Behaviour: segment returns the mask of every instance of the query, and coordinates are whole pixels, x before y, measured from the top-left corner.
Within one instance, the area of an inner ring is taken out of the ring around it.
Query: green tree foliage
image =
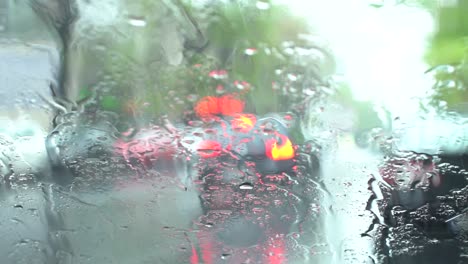
[[[437,30],[432,39],[430,47],[427,53],[426,60],[432,68],[428,71],[433,73],[436,80],[431,101],[433,105],[449,111],[466,112],[465,105],[468,100],[468,63],[467,59],[468,37],[468,0],[458,0],[455,5],[440,5],[436,12]]]
[[[162,41],[166,36],[156,33],[158,27],[163,27],[167,17],[157,17],[168,14],[154,11],[162,6],[152,6],[150,0],[142,11],[147,23],[146,27],[127,32],[122,25],[120,30],[131,35],[118,41],[111,39],[112,43],[106,51],[106,60],[103,71],[112,79],[109,85],[113,87],[110,94],[100,95],[101,105],[106,109],[115,111],[117,107],[122,114],[139,120],[164,115],[174,118],[180,117],[192,108],[196,100],[206,95],[234,92],[241,94],[251,107],[252,111],[259,114],[291,110],[291,105],[304,99],[303,89],[316,89],[323,84],[319,66],[328,54],[324,47],[317,45],[305,37],[309,33],[307,23],[290,12],[287,7],[263,2],[264,6],[259,8],[258,1],[211,1],[201,4],[196,1],[180,0],[170,7],[163,4],[176,22],[185,21],[179,28],[193,27],[202,40],[197,40],[195,44],[186,39],[183,53],[184,59],[180,65],[170,65],[162,60],[155,62],[151,59],[158,50],[157,43]],[[226,75],[219,78],[212,78],[215,71],[226,71]],[[182,36],[189,35],[181,31]]]

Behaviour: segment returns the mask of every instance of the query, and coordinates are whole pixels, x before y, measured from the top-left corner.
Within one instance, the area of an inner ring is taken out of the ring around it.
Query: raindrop
[[[303,91],[304,95],[308,96],[312,96],[315,95],[316,92],[312,89],[310,88],[307,88],[303,89]]]
[[[216,134],[216,131],[213,129],[206,129],[203,131],[207,134]]]
[[[380,8],[384,6],[385,4],[383,0],[373,0],[369,1],[369,6],[376,8]]]
[[[427,71],[428,72],[432,72],[436,74],[434,75],[441,74],[453,74],[455,72],[456,68],[454,66],[450,65],[439,65],[437,66],[432,68]]]
[[[249,56],[251,56],[257,54],[257,49],[253,48],[249,48],[245,50],[244,53]]]
[[[204,149],[198,149],[197,151],[199,155],[205,158],[215,157],[220,155],[221,151],[220,150]]]
[[[236,81],[238,80],[234,81],[234,85],[237,89],[242,90],[249,87],[250,86],[249,83],[248,83],[244,81]]]
[[[195,141],[191,139],[187,139],[183,141],[184,143],[189,144],[193,144],[194,142]]]
[[[290,92],[288,93],[297,93],[298,91],[298,89],[293,87],[289,87],[288,91]]]
[[[165,153],[169,151],[164,147],[159,147],[157,150],[157,152],[161,153]],[[147,154],[152,154],[150,153],[144,153]]]
[[[211,77],[215,79],[223,79],[227,78],[227,74],[228,75],[226,70],[214,70],[209,73],[209,77]]]
[[[29,241],[25,239],[21,239],[18,244],[19,245],[24,245],[28,244]]]
[[[137,27],[145,27],[147,23],[146,22],[144,18],[142,17],[129,17],[128,22],[131,25]]]
[[[242,190],[251,190],[253,189],[253,185],[251,183],[247,182],[243,183],[238,187]]]
[[[447,106],[447,102],[445,101],[440,101],[439,103],[439,107],[446,107]]]
[[[205,135],[202,133],[198,132],[194,132],[193,135],[197,137],[202,137]],[[198,127],[198,122],[197,125]]]
[[[226,260],[224,259],[228,259],[231,255],[232,254],[224,253],[221,255],[221,259]]]
[[[197,101],[198,97],[196,94],[191,94],[187,96],[187,100],[190,102],[194,102]]]
[[[252,208],[252,211],[253,213],[259,215],[257,214],[262,214],[264,211],[264,209],[262,208]]]
[[[272,82],[272,89],[275,90],[279,90],[280,88],[280,87],[276,82]]]
[[[294,55],[294,49],[292,48],[285,48],[284,51],[285,54],[290,55]]]
[[[225,89],[223,85],[218,85],[216,88],[216,92],[217,94],[221,94],[225,92]]]
[[[295,82],[293,81],[297,81],[298,77],[296,75],[292,74],[288,74],[287,77],[290,81]]]
[[[293,116],[289,114],[287,114],[283,116],[284,119],[288,121],[289,121],[293,120]]]
[[[292,233],[292,237],[296,239],[299,239],[300,238],[300,234],[298,233],[294,233],[296,232]]]
[[[188,123],[189,126],[195,127],[199,127],[203,125],[203,122],[202,121],[194,120],[189,120]],[[194,133],[192,133],[196,136],[201,133],[196,132]]]
[[[263,10],[268,10],[270,8],[270,4],[268,2],[264,1],[257,1],[256,6],[258,9]]]

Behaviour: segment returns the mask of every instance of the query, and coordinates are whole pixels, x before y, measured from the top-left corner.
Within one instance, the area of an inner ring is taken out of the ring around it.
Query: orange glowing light
[[[241,113],[244,109],[244,102],[241,100],[236,98],[232,95],[225,95],[220,97],[208,96],[202,98],[197,104],[194,109],[196,113],[199,117],[207,117],[213,115],[217,115],[232,116],[236,114]]]
[[[239,131],[245,133],[249,132],[254,126],[256,122],[256,118],[254,115],[250,114],[240,114],[233,117],[235,118],[231,120],[231,125],[234,130]]]
[[[282,143],[281,145],[278,145],[278,142],[274,139],[269,139],[265,142],[266,148],[266,153],[267,157],[271,159],[276,161],[279,160],[286,160],[291,159],[294,157],[295,153],[292,143],[288,137],[284,135],[278,134],[279,138],[281,139]]]

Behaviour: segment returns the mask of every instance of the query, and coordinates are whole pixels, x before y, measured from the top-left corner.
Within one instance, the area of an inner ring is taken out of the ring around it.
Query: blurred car
[[[160,174],[173,174],[188,162],[191,172],[185,173],[181,182],[187,188],[194,186],[198,191],[203,212],[199,219],[193,221],[197,231],[197,242],[192,243],[191,263],[218,263],[218,260],[227,263],[286,263],[287,235],[299,225],[307,211],[308,200],[302,198],[296,193],[297,189],[306,187],[298,177],[296,162],[297,148],[288,136],[293,116],[276,114],[262,117],[243,112],[243,102],[234,95],[226,95],[219,97],[206,97],[201,99],[194,108],[199,120],[191,120],[190,125],[173,125],[166,119],[164,125],[141,129],[128,140],[118,140],[115,145],[116,149],[132,167],[144,174],[148,171],[155,170]]]

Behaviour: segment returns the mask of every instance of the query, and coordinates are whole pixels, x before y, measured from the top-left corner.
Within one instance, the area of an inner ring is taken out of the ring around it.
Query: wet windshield
[[[175,0],[167,1],[137,0],[7,0],[0,2],[0,226],[3,236],[0,246],[1,263],[129,263],[188,263],[192,264],[245,263],[285,264],[290,263],[468,263],[468,190],[467,85],[466,38],[468,34],[467,1],[391,1]]]

